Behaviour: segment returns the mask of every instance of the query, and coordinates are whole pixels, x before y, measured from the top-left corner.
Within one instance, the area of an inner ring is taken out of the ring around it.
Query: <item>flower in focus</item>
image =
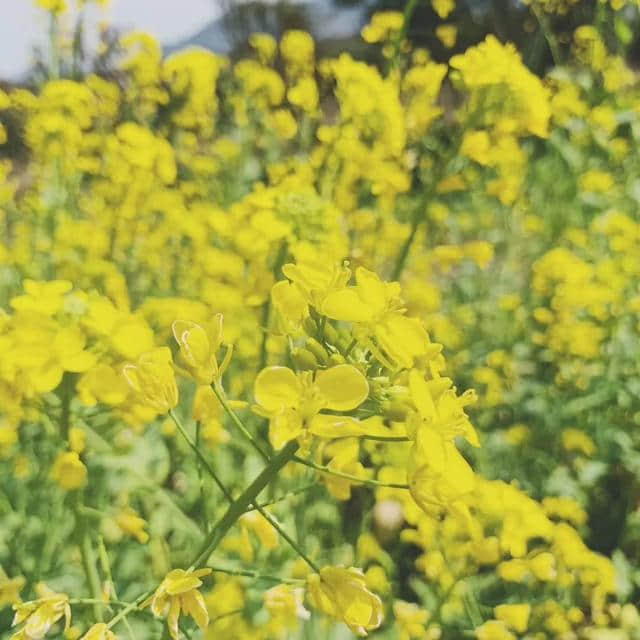
[[[167,618],[167,624],[171,637],[175,640],[179,638],[178,622],[181,614],[190,615],[201,629],[206,629],[209,623],[209,616],[203,596],[198,590],[202,583],[201,578],[211,573],[211,569],[206,568],[194,570],[187,570],[177,569],[168,573],[153,595],[139,606],[144,607],[151,605],[151,610],[157,618]]]
[[[125,378],[143,403],[148,405],[161,413],[165,413],[177,406],[178,400],[178,391],[174,371],[172,367],[171,352],[167,347],[160,347],[141,355],[136,364],[126,364],[123,369]]]
[[[334,618],[342,621],[357,635],[366,636],[368,631],[376,629],[381,625],[383,617],[383,610],[382,603],[379,597],[367,589],[364,574],[358,568],[330,567],[323,567],[318,574],[311,574],[307,579],[308,593],[309,599],[313,607]]]
[[[221,365],[218,365],[216,354],[222,343],[223,319],[222,314],[217,314],[214,318],[209,331],[205,330],[202,326],[194,322],[177,320],[172,325],[173,334],[180,348],[180,358],[198,384],[207,385],[219,379],[224,373],[230,361],[232,350],[230,346]]]
[[[321,409],[328,409],[334,411],[349,411],[355,409],[368,397],[369,385],[363,374],[353,366],[345,364],[335,366],[323,371],[318,371],[314,376],[312,372],[295,373],[287,367],[275,366],[265,368],[257,376],[254,387],[254,394],[257,404],[254,408],[255,412],[270,419],[269,435],[273,446],[278,449],[291,440],[305,434],[307,432],[325,437],[354,435],[353,428],[358,433],[358,421],[351,417],[320,414]]]

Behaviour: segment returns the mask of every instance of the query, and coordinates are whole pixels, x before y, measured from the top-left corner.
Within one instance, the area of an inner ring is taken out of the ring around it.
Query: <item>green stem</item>
[[[202,452],[201,452],[196,444],[187,433],[174,411],[172,408],[168,413],[190,448],[193,450],[201,464],[210,475],[225,497],[229,502],[233,502],[233,497],[211,466]]]
[[[138,609],[140,604],[149,597],[153,594],[153,590],[149,590],[139,596],[136,600],[130,603],[125,607],[114,617],[108,622],[107,627],[109,629],[113,628],[116,624],[128,614],[134,610]]]
[[[299,447],[297,441],[293,440],[283,447],[274,457],[270,459],[269,463],[250,485],[245,490],[230,506],[208,535],[203,545],[202,549],[192,563],[190,567],[198,567],[203,565],[211,554],[217,547],[230,529],[238,519],[256,499],[262,490],[276,477],[279,472],[294,456]]]
[[[105,574],[109,583],[110,595],[112,595],[115,600],[118,601],[118,596],[113,578],[107,550],[101,535],[98,538],[98,555],[103,573]],[[127,617],[125,616],[123,620],[130,638],[132,640],[136,640],[136,636],[131,626]]]
[[[396,281],[399,279],[403,271],[412,245],[414,241],[420,222],[419,213],[417,209],[414,214],[410,233],[402,247],[395,264],[392,274],[392,280]]]
[[[99,601],[101,594],[100,580],[96,566],[96,558],[89,533],[86,523],[83,523],[81,536],[80,547],[81,556],[85,574],[91,594],[94,600]],[[94,602],[94,616],[97,622],[102,621],[102,609]]]
[[[207,501],[205,483],[203,472],[203,464],[198,464],[198,473],[200,489],[200,499],[205,525],[205,530],[208,530],[208,524],[209,520],[208,516]],[[195,442],[196,448],[200,451],[201,435],[201,422],[196,420]]]
[[[290,498],[307,491],[317,486],[317,483],[313,483],[290,491],[284,495],[269,501],[261,503],[258,505],[252,505],[247,508],[247,512],[256,510],[258,506],[263,508],[271,506],[279,503]]]
[[[254,503],[255,507],[259,512],[271,525],[288,543],[298,554],[311,568],[315,573],[319,573],[320,571],[319,567],[310,559],[297,543],[280,525],[275,518],[260,506]]]
[[[71,399],[73,391],[73,383],[72,374],[65,372],[60,386],[60,394],[61,408],[60,421],[61,435],[63,439],[68,440],[68,436],[70,424],[71,408]]]
[[[77,598],[68,600],[70,605],[96,605],[104,607],[109,607],[113,606],[120,607],[128,607],[133,603],[117,600],[103,600],[91,598]]]
[[[402,42],[405,38],[408,30],[409,24],[417,6],[419,0],[409,0],[405,6],[403,13],[403,23],[400,31],[398,35],[398,46],[400,46]]]
[[[259,580],[271,581],[279,583],[285,583],[298,584],[304,581],[300,579],[288,578],[284,578],[277,576],[262,574],[253,571],[213,566],[206,567],[210,569],[215,573],[222,573],[234,576],[239,576],[253,578]]]
[[[534,1],[530,6],[533,14],[534,14],[550,50],[554,64],[558,67],[561,63],[561,55],[558,43],[553,32],[550,27],[547,18],[540,9],[536,5]]]
[[[212,625],[216,622],[220,620],[231,616],[241,614],[246,610],[243,608],[239,608],[231,611],[220,614],[210,620],[210,625]]]
[[[252,434],[248,430],[229,405],[227,401],[223,390],[219,385],[214,383],[212,386],[213,391],[224,409],[236,426],[259,454],[265,462],[269,462],[270,458],[262,448]]]
[[[204,466],[207,471],[212,477],[223,493],[230,504],[227,515],[236,505],[231,494],[222,482],[199,450],[197,446],[191,439],[172,409],[168,412],[186,441],[196,454]],[[318,573],[319,568],[311,561],[300,547],[280,526],[276,519],[265,511],[263,507],[255,502],[255,495],[238,515],[245,513],[250,503],[253,506],[290,545],[299,555],[303,559]],[[237,499],[241,500],[246,492]],[[212,533],[214,533],[216,528],[214,527]]]
[[[407,484],[391,483],[386,483],[374,480],[368,479],[337,471],[325,466],[314,463],[314,462],[294,455],[292,459],[293,461],[306,466],[323,473],[350,480],[356,483],[380,487],[394,488],[408,490],[410,486]]]

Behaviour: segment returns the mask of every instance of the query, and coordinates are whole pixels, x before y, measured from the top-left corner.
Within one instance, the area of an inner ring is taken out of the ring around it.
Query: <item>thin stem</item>
[[[408,30],[409,24],[417,6],[419,0],[409,0],[405,6],[403,13],[403,23],[400,31],[398,35],[398,47],[401,46],[402,41],[405,39]]]
[[[76,598],[68,600],[70,605],[97,605],[111,607],[111,606],[120,607],[128,607],[133,603],[117,600],[105,600],[90,598]]]
[[[356,345],[357,343],[357,339],[353,338],[344,353],[344,358],[348,357],[353,349]]]
[[[211,619],[209,624],[212,625],[216,622],[220,620],[231,616],[236,615],[243,613],[245,609],[244,608],[241,608],[233,610],[223,613]]]
[[[245,490],[230,506],[208,535],[199,553],[192,563],[191,567],[198,567],[204,564],[210,555],[215,550],[229,530],[246,510],[248,506],[254,502],[260,493],[288,462],[292,459],[299,447],[297,441],[293,440],[286,445],[271,459],[269,463],[250,485]]]
[[[317,486],[317,483],[313,483],[290,491],[284,495],[269,501],[261,503],[258,505],[252,505],[245,510],[249,512],[257,510],[258,506],[263,508],[271,506],[277,504],[281,502],[313,488]]]
[[[547,18],[540,9],[536,5],[534,1],[530,6],[532,13],[534,14],[550,50],[554,64],[558,67],[561,63],[561,55],[558,43],[549,25]]]
[[[298,554],[311,568],[315,573],[319,573],[320,571],[319,567],[312,561],[300,547],[296,541],[282,528],[275,518],[260,506],[258,505],[254,505],[259,512],[271,525],[289,544]]]
[[[184,438],[197,455],[207,471],[218,485],[230,504],[226,516],[236,505],[231,494],[215,473],[195,444],[186,432],[172,409],[169,413]],[[297,543],[280,526],[276,519],[265,511],[264,508],[255,501],[256,494],[250,501],[256,511],[257,509],[277,532],[284,538],[303,560],[318,573],[318,568],[307,556]],[[247,511],[248,504],[244,508],[239,514],[238,517]],[[237,499],[241,500],[245,493]],[[216,531],[214,526],[213,532]]]
[[[367,485],[382,487],[393,488],[408,490],[409,484],[389,483],[363,478],[334,470],[326,466],[320,465],[310,460],[298,457],[294,455],[292,459],[293,461],[314,469],[320,472],[350,480],[356,483]]]
[[[114,617],[108,622],[107,627],[109,629],[113,628],[117,623],[129,613],[134,610],[138,609],[140,604],[154,593],[154,590],[148,590],[136,598],[136,600],[130,603],[126,606]]]
[[[205,485],[204,481],[203,468],[202,464],[198,464],[197,468],[198,472],[199,487],[200,493],[200,500],[205,523],[205,527],[208,522],[207,511],[207,505],[205,491]],[[195,444],[197,449],[200,450],[201,438],[201,423],[198,419],[195,424]]]
[[[186,442],[196,455],[202,465],[211,476],[212,478],[229,502],[233,502],[233,498],[229,491],[220,479],[196,444],[187,433],[174,411],[172,408],[169,412],[170,416]]]
[[[398,280],[403,271],[411,248],[421,221],[417,209],[414,214],[410,233],[402,247],[395,264],[392,274],[392,280]]]
[[[101,594],[100,580],[96,566],[96,558],[87,526],[83,522],[80,546],[81,556],[87,582],[94,600],[98,601]],[[98,622],[102,621],[102,610],[94,602],[94,616]]]
[[[259,454],[265,462],[269,462],[270,458],[262,448],[252,434],[248,430],[240,419],[227,402],[224,392],[219,386],[220,385],[214,383],[211,386],[216,396],[224,409],[236,426]]]
[[[300,579],[290,578],[282,578],[282,577],[264,574],[248,570],[229,568],[214,566],[208,566],[213,572],[222,573],[235,576],[239,576],[253,578],[259,580],[271,581],[281,583],[286,583],[297,584],[304,581]]]

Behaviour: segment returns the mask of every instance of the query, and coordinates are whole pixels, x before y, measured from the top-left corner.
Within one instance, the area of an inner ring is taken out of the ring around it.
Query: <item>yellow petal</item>
[[[364,303],[372,310],[375,316],[385,310],[387,304],[387,284],[382,281],[377,274],[362,267],[358,267],[356,271],[356,278],[358,293]],[[391,286],[389,290],[394,291],[398,286],[393,283],[387,283]]]
[[[283,408],[296,406],[299,400],[301,392],[301,385],[295,373],[287,367],[275,366],[264,368],[259,374],[255,380],[254,389],[254,395],[258,404],[269,411],[276,411]]]
[[[373,311],[359,296],[354,287],[351,287],[329,293],[325,299],[320,310],[323,314],[332,319],[353,322],[370,322],[373,318]]]
[[[342,364],[317,373],[315,380],[315,384],[325,398],[324,407],[338,411],[348,411],[356,408],[367,398],[369,391],[369,385],[364,375],[352,365]]]
[[[84,372],[90,369],[95,364],[96,360],[95,356],[91,353],[87,351],[81,351],[74,354],[61,357],[61,363],[65,370],[68,371],[78,373]]]
[[[309,427],[309,432],[314,435],[328,439],[362,435],[363,431],[363,424],[358,420],[349,416],[340,416],[319,414],[314,416]]]
[[[432,423],[436,418],[436,409],[432,398],[431,393],[422,373],[414,369],[409,373],[409,387],[412,399],[416,407],[425,421]]]
[[[51,362],[39,369],[29,372],[29,378],[34,390],[40,393],[45,393],[56,388],[62,379],[63,373],[63,368],[57,363]]]

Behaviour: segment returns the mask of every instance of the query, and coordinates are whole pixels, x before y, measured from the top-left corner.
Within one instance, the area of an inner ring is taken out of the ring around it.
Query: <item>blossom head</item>
[[[128,383],[143,402],[161,413],[165,413],[177,406],[178,400],[178,391],[174,371],[172,367],[171,352],[167,347],[160,347],[141,355],[136,364],[126,364],[123,371]]]
[[[201,578],[211,573],[211,569],[187,570],[177,569],[168,573],[156,591],[149,599],[142,603],[141,607],[151,606],[152,613],[159,618],[167,618],[167,624],[171,637],[175,640],[179,638],[178,622],[181,614],[189,615],[193,618],[201,629],[206,629],[209,623],[209,616],[203,596],[198,589],[202,584]]]
[[[353,435],[348,429],[349,424],[356,421],[351,417],[320,414],[321,409],[337,411],[349,411],[355,409],[368,397],[369,385],[363,374],[352,365],[342,364],[316,373],[308,372],[297,374],[287,367],[274,366],[265,368],[255,379],[254,394],[258,405],[254,408],[256,412],[270,419],[270,437],[274,447],[280,448],[287,442],[304,434],[306,430],[310,433],[327,437],[337,428],[335,435]]]
[[[361,636],[366,636],[367,632],[378,628],[382,622],[383,616],[382,603],[379,597],[367,589],[364,575],[358,568],[330,567],[323,567],[318,574],[311,574],[307,580],[309,598],[313,607],[332,617],[342,621],[355,633]]]
[[[216,354],[222,343],[223,319],[222,314],[217,314],[214,318],[209,331],[197,323],[189,321],[177,320],[172,325],[173,334],[180,348],[180,356],[182,361],[186,366],[190,374],[198,384],[209,385],[223,374],[230,358],[230,351],[219,367]]]

